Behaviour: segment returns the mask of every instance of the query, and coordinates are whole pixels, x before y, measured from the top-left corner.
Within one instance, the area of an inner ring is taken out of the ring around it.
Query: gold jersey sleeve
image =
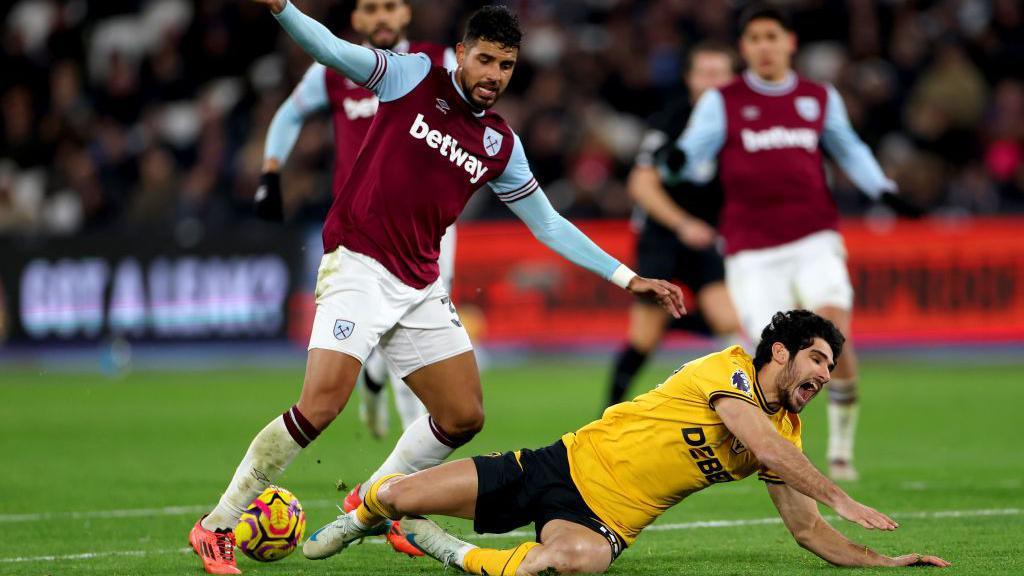
[[[715,483],[734,481],[758,472],[764,481],[782,481],[763,466],[726,428],[714,409],[714,401],[722,397],[736,398],[760,407],[783,436],[800,447],[800,426],[798,417],[783,410],[769,413],[758,385],[751,357],[738,345],[687,363],[655,389],[632,400],[609,407],[600,419],[564,436],[572,478],[587,504],[601,520],[632,544],[642,529],[671,507],[689,495]]]

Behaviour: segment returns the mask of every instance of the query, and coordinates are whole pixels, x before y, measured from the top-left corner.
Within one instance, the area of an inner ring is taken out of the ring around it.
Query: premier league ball
[[[256,498],[242,516],[235,530],[236,545],[246,556],[261,562],[269,562],[281,559],[292,553],[301,540],[305,527],[305,514],[298,499],[290,492],[282,488],[272,485]]]

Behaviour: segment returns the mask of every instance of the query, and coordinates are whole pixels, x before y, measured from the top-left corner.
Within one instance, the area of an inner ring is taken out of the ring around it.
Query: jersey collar
[[[453,85],[458,94],[467,105],[472,112],[473,115],[478,118],[482,118],[486,113],[486,111],[477,111],[473,105],[464,94],[460,85],[455,76],[455,69],[450,72],[450,78]]]
[[[754,390],[758,403],[764,412],[771,415],[777,413],[781,410],[781,406],[773,411],[769,409],[767,402],[766,402],[760,386],[758,377],[756,371],[754,373]]]
[[[778,82],[771,82],[760,77],[749,69],[743,72],[743,78],[747,85],[754,91],[767,96],[781,96],[787,94],[795,89],[797,82],[797,75],[792,70],[788,72],[785,78]]]

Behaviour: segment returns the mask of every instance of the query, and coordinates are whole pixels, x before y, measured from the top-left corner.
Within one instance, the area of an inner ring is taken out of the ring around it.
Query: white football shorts
[[[472,345],[441,278],[425,288],[417,289],[405,284],[373,258],[340,247],[323,257],[318,272],[316,288],[316,309],[309,347],[338,351],[356,358],[364,363],[373,348],[378,346],[395,374],[402,378],[423,367],[471,350]]]
[[[841,235],[833,229],[814,233],[795,241],[770,248],[742,251],[725,258],[726,284],[747,335],[756,342],[776,312],[800,308],[814,311],[826,306],[852,310],[853,290],[846,264],[847,253]]]

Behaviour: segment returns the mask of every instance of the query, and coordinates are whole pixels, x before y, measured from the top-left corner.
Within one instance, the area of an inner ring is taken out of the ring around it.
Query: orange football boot
[[[189,533],[189,542],[194,551],[202,560],[205,571],[210,574],[242,574],[237,567],[234,555],[235,541],[233,532],[215,532],[204,528],[201,524],[204,515],[195,525]]]

